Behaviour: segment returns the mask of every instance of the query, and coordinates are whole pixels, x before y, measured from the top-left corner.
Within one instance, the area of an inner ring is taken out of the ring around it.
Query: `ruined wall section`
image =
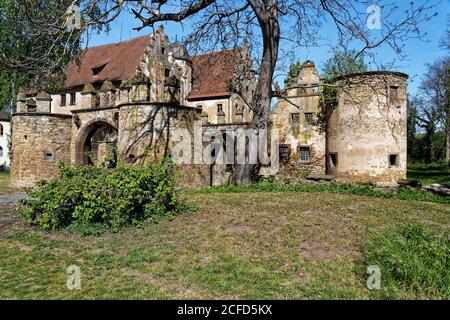
[[[13,129],[12,136],[12,151],[11,184],[14,187],[34,187],[38,181],[53,178],[59,174],[58,166],[60,161],[70,163],[70,153],[71,127],[72,117],[68,116],[45,113],[21,113],[13,115],[12,120]]]
[[[407,75],[399,73],[387,72],[369,72],[364,74],[356,75],[336,81],[338,88],[337,95],[338,103],[328,122],[327,141],[327,171],[341,181],[360,183],[373,183],[383,186],[396,186],[398,180],[406,178],[407,154],[406,124],[407,118]]]
[[[319,111],[320,88],[320,78],[314,64],[310,60],[302,64],[300,72],[295,82],[291,84],[287,91],[287,97],[278,99],[278,104],[272,114],[272,130],[278,131],[281,150],[287,147],[289,160],[287,161],[280,160],[279,174],[283,176],[301,177],[310,174],[325,174],[325,133],[320,132],[318,128],[314,123]],[[309,161],[302,160],[300,153],[301,148],[304,150],[309,149]]]

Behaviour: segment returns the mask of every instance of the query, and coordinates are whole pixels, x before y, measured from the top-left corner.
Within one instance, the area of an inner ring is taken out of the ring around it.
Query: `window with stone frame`
[[[2,124],[0,124],[0,136],[3,136],[4,134],[4,128]]]
[[[311,163],[311,146],[307,146],[301,145],[302,146],[298,146],[298,148],[299,162],[303,164],[307,164]]]
[[[398,86],[389,86],[389,103],[392,105],[397,105],[399,101],[398,96]]]
[[[76,104],[76,93],[70,93],[70,105],[72,105],[72,106]]]
[[[66,94],[61,94],[60,97],[60,105],[61,107],[65,107],[66,105]]]
[[[305,123],[306,125],[310,125],[313,124],[314,120],[314,113],[310,112],[306,112],[304,113],[305,117]]]
[[[397,154],[389,154],[389,166],[391,167],[395,167],[399,166],[399,155]]]
[[[295,112],[291,113],[291,123],[293,127],[298,127],[300,123],[300,114],[298,112]]]
[[[222,113],[223,111],[223,105],[221,104],[217,104],[217,111],[218,113]]]
[[[290,156],[290,145],[288,144],[281,144],[279,147],[279,159],[280,163],[285,163],[289,162]]]
[[[165,77],[170,77],[170,73],[172,71],[168,68],[165,68]]]
[[[319,93],[320,89],[319,90],[319,85],[315,84],[314,85],[313,84],[311,88],[312,92],[313,93]]]

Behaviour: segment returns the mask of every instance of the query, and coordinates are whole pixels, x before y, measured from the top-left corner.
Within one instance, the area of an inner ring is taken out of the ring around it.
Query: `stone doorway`
[[[86,165],[102,165],[107,157],[111,155],[112,151],[117,145],[117,140],[118,136],[117,129],[109,123],[105,121],[96,121],[85,127],[80,134],[76,146],[76,162],[85,164]]]

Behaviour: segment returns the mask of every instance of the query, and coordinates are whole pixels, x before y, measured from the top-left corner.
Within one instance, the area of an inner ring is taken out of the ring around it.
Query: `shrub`
[[[420,224],[414,223],[409,223],[374,234],[364,245],[364,266],[378,265],[381,272],[381,290],[372,292],[381,298],[398,298],[402,295],[431,298],[441,298],[446,299],[450,298],[450,238],[446,235],[438,234]]]
[[[119,167],[110,169],[103,167],[86,166],[66,167],[63,163],[60,167],[61,172],[59,177],[53,180],[40,182],[37,189],[27,191],[29,198],[21,200],[23,216],[31,223],[36,224],[46,230],[66,227],[72,224],[82,226],[104,224],[110,227],[115,228],[136,223],[150,218],[171,217],[185,208],[185,204],[179,200],[175,191],[175,165],[168,160],[162,163],[154,163],[143,166],[120,165]]]

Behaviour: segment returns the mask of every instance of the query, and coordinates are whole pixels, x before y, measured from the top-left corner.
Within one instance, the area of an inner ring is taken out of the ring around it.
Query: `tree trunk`
[[[268,123],[270,112],[270,107],[272,96],[272,82],[278,56],[280,37],[280,30],[277,5],[279,0],[266,0],[262,11],[255,10],[257,14],[260,27],[261,27],[263,39],[263,51],[260,68],[260,72],[256,88],[252,100],[251,107],[253,111],[253,118],[251,126],[254,130],[268,129]],[[260,166],[257,164],[250,164],[247,159],[244,164],[238,164],[235,169],[234,180],[235,184],[243,184],[252,182],[257,177]]]

